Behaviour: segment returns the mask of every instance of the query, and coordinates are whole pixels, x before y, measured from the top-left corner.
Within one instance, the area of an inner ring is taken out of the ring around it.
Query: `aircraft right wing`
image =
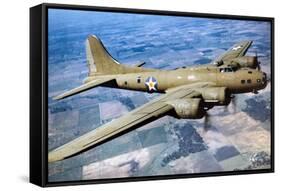
[[[124,115],[89,132],[49,152],[48,157],[48,162],[53,162],[65,159],[78,154],[87,150],[99,144],[117,136],[130,130],[141,125],[146,124],[163,116],[173,109],[173,106],[167,102],[177,99],[188,98],[192,98],[201,94],[195,90],[198,88],[203,88],[211,85],[208,83],[197,83],[192,85],[186,85],[171,89],[164,94],[138,108],[135,109]]]
[[[223,54],[216,59],[216,60],[220,61],[221,60],[223,61],[236,58],[239,57],[244,56],[251,45],[252,43],[252,41],[243,41],[235,44]]]

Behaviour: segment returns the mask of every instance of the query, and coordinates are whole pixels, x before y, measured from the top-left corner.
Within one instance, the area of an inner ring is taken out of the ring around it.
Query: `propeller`
[[[237,97],[233,95],[232,96],[232,101],[231,101],[233,108],[233,112],[236,113],[237,109]]]
[[[255,57],[256,61],[255,59],[256,65],[256,67],[259,72],[261,70],[260,63],[259,58],[258,60],[259,57],[256,49],[255,53]]]
[[[203,129],[204,127],[204,132],[207,132],[211,127],[211,125],[210,116],[208,112],[207,111],[204,117],[204,124]]]
[[[267,83],[271,83],[271,75],[267,75]]]
[[[232,95],[231,96],[231,100],[230,104],[226,105],[224,106],[224,110],[225,114],[226,112],[230,113],[229,107],[231,106],[229,105],[231,105],[233,109],[232,112],[235,113],[236,113],[237,109],[237,104],[236,106],[237,100],[236,96]]]
[[[203,126],[204,132],[206,132],[212,128],[212,123],[211,119],[212,115],[209,114],[208,111],[209,108],[206,108],[205,111],[206,111],[205,114],[203,123],[205,124]],[[233,106],[232,113],[236,113],[237,109],[237,97],[232,94],[233,95],[230,95],[231,100],[229,104],[224,106],[224,112],[226,112],[230,113],[229,108],[231,104],[232,108]]]

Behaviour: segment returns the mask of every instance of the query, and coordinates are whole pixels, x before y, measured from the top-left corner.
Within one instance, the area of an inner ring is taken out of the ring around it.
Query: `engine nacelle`
[[[196,90],[200,92],[202,97],[206,103],[213,103],[215,105],[228,105],[230,103],[231,99],[231,95],[229,90],[225,87],[211,87],[209,88],[203,88],[198,90]]]
[[[206,113],[204,109],[203,102],[201,98],[191,98],[189,99],[177,99],[172,101],[166,102],[169,104],[174,107],[174,111],[172,115],[178,118],[187,119],[198,119],[202,118],[205,114]]]
[[[227,63],[227,65],[235,67],[248,67],[254,69],[258,67],[258,60],[256,56],[245,56],[241,57],[238,57],[230,61],[230,63]]]

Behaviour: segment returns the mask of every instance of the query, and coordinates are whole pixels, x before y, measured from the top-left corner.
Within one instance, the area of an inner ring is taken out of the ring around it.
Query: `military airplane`
[[[131,130],[155,120],[163,116],[168,115],[184,119],[198,119],[203,118],[208,110],[215,106],[228,105],[235,94],[251,92],[256,93],[260,90],[265,88],[267,84],[267,78],[266,74],[260,70],[257,56],[244,56],[251,45],[253,41],[244,41],[236,44],[216,59],[211,63],[199,66],[178,68],[173,70],[163,70],[141,67],[146,63],[138,63],[132,66],[122,64],[113,58],[105,48],[99,37],[92,35],[86,39],[86,47],[87,63],[89,70],[88,76],[82,85],[55,97],[54,100],[59,100],[82,92],[98,86],[131,90],[153,93],[161,93],[158,97],[118,118],[111,121],[53,150],[48,153],[48,162],[53,162],[62,160],[79,154],[96,146],[106,142]]]

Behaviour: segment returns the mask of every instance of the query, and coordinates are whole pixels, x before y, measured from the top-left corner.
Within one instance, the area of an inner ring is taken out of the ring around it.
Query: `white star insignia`
[[[231,49],[235,51],[240,49],[241,48],[243,47],[239,45],[239,46],[234,47]]]
[[[153,91],[151,90],[156,91],[157,91],[156,87],[157,83],[157,81],[153,81],[153,79],[151,76],[145,83],[149,89],[149,91]]]

